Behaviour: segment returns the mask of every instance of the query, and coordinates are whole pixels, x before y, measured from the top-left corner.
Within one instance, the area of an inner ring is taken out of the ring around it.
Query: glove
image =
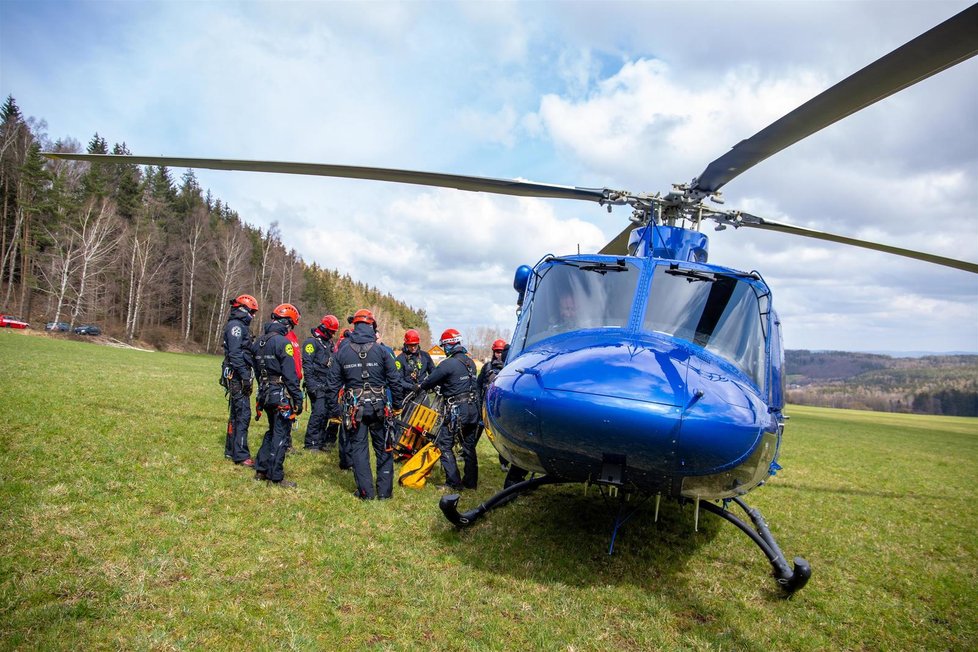
[[[242,380],[242,391],[243,395],[248,396],[252,395],[253,389],[253,383],[252,379]]]
[[[300,393],[291,403],[292,410],[295,415],[301,415],[303,408],[303,395]]]
[[[420,392],[422,391],[421,386],[418,382],[413,385],[412,391],[416,393]]]

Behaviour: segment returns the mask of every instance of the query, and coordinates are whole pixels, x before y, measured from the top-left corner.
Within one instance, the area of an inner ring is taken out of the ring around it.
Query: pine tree
[[[86,197],[104,198],[109,196],[111,191],[110,187],[112,172],[109,165],[98,163],[90,163],[88,171],[82,176],[82,191]],[[90,154],[108,154],[108,148],[107,141],[96,132],[88,144],[86,151]]]
[[[113,177],[111,182],[113,187],[113,197],[116,203],[119,216],[127,222],[131,224],[135,218],[139,209],[141,201],[140,190],[141,174],[138,166],[131,163],[119,163],[113,167]],[[113,146],[112,155],[132,155],[124,142]]]

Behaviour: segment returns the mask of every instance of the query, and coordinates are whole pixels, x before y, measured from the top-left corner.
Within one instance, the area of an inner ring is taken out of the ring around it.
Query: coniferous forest
[[[257,297],[263,317],[279,302],[294,303],[302,312],[301,334],[329,311],[341,320],[363,306],[372,310],[391,344],[407,327],[420,330],[423,342],[431,342],[426,314],[339,271],[308,263],[283,241],[277,223],[264,230],[246,224],[245,217],[201,187],[191,169],[175,180],[169,168],[129,164],[101,165],[46,159],[41,151],[79,152],[82,146],[72,139],[49,141],[44,121],[25,117],[13,97],[7,97],[0,112],[0,312],[16,315],[39,327],[43,322],[96,323],[109,335],[128,342],[141,342],[160,348],[218,352],[229,300],[243,292]],[[130,154],[125,143],[110,144],[96,132],[84,150],[96,154]]]

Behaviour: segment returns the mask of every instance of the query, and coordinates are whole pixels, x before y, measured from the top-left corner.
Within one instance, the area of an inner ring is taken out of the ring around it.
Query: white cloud
[[[26,114],[47,119],[52,137],[70,135],[85,143],[95,131],[140,153],[345,163],[654,191],[687,181],[728,148],[844,76],[967,6],[968,2],[902,2],[899,11],[881,12],[871,3],[398,3],[237,3],[216,1],[207,3],[0,3],[0,92],[13,94]],[[259,227],[279,220],[285,240],[307,258],[341,270],[428,310],[434,327],[513,323],[512,270],[545,254],[596,250],[623,226],[629,211],[618,207],[611,217],[591,204],[509,198],[377,183],[199,171],[200,182]],[[978,261],[978,89],[974,59],[871,107],[763,162],[725,187],[728,205],[787,223]],[[978,282],[972,275],[841,246],[765,232],[729,229],[711,237],[712,260],[743,269],[759,269],[771,283],[791,346],[908,349],[978,348]]]

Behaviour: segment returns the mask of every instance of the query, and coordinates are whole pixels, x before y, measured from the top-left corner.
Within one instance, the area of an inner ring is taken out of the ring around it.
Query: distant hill
[[[964,416],[978,416],[978,355],[932,355],[920,357],[894,357],[879,354],[827,351],[788,350],[785,361],[788,387],[787,398],[790,403],[817,406],[899,412],[910,412]]]

